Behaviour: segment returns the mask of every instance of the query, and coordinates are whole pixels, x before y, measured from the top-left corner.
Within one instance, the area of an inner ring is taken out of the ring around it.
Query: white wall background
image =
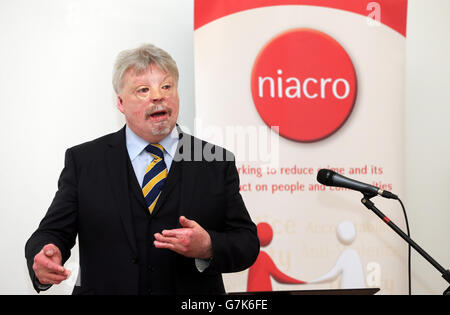
[[[450,269],[450,246],[448,242],[450,235],[450,124],[450,42],[449,38],[450,22],[450,0],[410,0],[408,16],[406,67],[406,162],[405,166],[406,180],[406,204],[413,239],[444,267]],[[413,272],[412,285],[414,294],[441,294],[449,286],[434,267],[413,250],[412,268]]]
[[[0,137],[2,146],[0,160],[0,247],[2,251],[0,263],[0,294],[34,294],[28,274],[24,257],[24,245],[46,211],[54,195],[66,148],[117,130],[124,125],[123,117],[115,108],[115,99],[111,84],[112,65],[118,52],[146,42],[151,42],[169,51],[177,61],[180,69],[180,83],[179,90],[181,101],[180,124],[194,130],[193,1],[185,0],[42,0],[38,1],[16,0],[2,0],[0,5]],[[408,15],[406,117],[406,195],[403,199],[407,208],[413,239],[446,268],[450,268],[450,253],[448,244],[450,215],[450,148],[448,138],[450,134],[450,60],[450,43],[448,39],[450,4],[449,0],[410,0]],[[441,294],[447,286],[439,273],[420,256],[413,251],[413,294]],[[71,285],[62,283],[43,294],[65,294],[71,292]],[[76,272],[77,251],[76,247],[68,265]]]

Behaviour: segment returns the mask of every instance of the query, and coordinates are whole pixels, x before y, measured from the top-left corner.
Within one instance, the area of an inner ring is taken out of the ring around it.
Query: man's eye
[[[170,89],[171,87],[171,85],[166,84],[168,85],[163,85],[163,87],[162,88],[166,90]]]
[[[147,88],[142,88],[137,91],[140,93],[148,93],[149,91],[149,89]]]

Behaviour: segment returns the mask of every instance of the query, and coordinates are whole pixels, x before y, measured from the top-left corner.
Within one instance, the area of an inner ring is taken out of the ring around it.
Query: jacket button
[[[131,262],[134,264],[138,263],[138,258],[132,258]]]

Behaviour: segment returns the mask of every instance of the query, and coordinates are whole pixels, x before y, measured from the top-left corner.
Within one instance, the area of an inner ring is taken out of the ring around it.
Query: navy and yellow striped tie
[[[143,181],[142,185],[142,189],[145,200],[150,213],[152,213],[154,209],[163,188],[167,175],[167,168],[165,163],[163,154],[165,149],[159,144],[150,144],[144,149],[152,155],[154,159],[149,165],[146,170]]]

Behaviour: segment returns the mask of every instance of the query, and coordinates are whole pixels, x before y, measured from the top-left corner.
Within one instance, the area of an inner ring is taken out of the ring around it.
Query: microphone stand
[[[361,201],[365,207],[371,210],[409,244],[430,263],[439,271],[444,279],[450,284],[450,270],[447,270],[443,267],[429,255],[407,235],[375,206],[375,205],[370,199],[376,196],[374,195],[363,193],[364,197]],[[444,291],[443,295],[450,295],[450,287]]]

